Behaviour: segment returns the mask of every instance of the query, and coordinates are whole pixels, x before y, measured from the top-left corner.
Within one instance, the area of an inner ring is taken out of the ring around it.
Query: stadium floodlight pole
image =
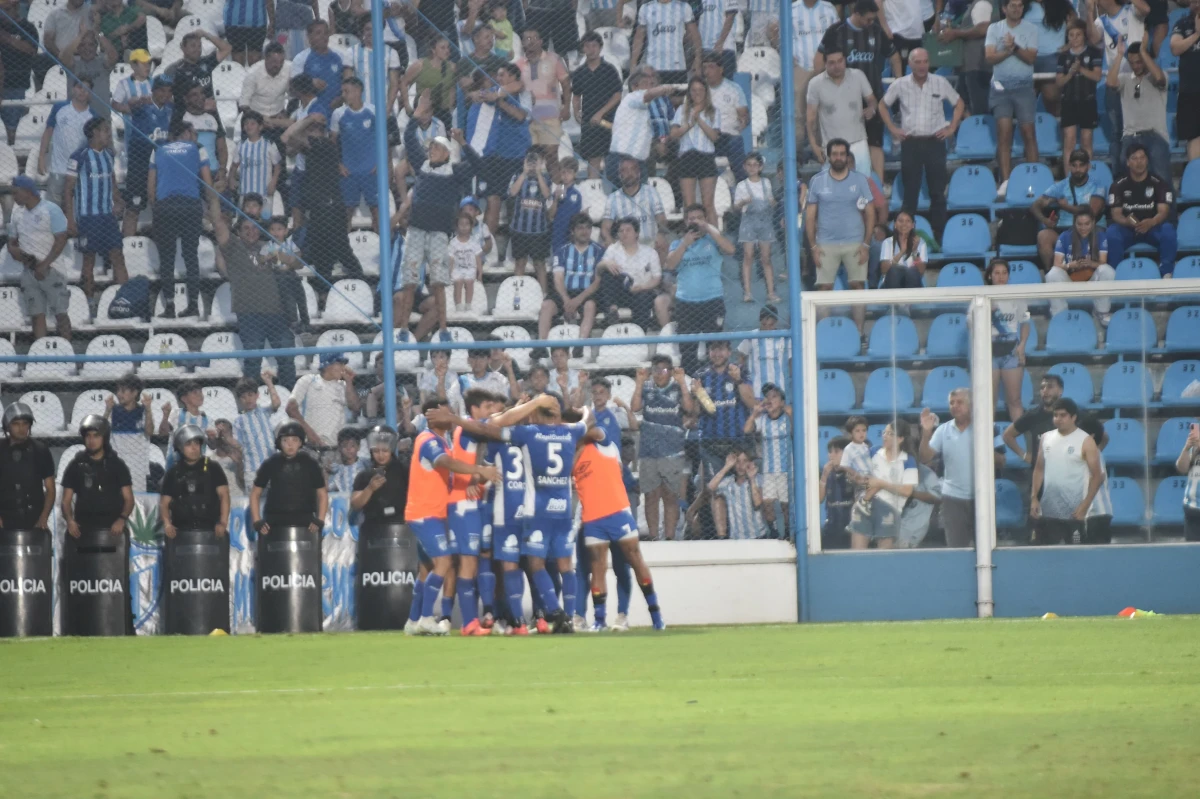
[[[375,122],[376,177],[378,200],[382,208],[380,230],[380,284],[381,304],[383,376],[385,417],[388,425],[397,430],[395,364],[394,360],[395,338],[392,300],[393,286],[390,216],[390,165],[387,141],[387,121],[390,111],[387,107],[388,70],[386,64],[386,46],[383,40],[383,0],[374,0],[371,4],[372,36],[371,71],[371,92],[376,113]],[[400,324],[407,326],[407,320],[400,320]]]
[[[796,139],[794,126],[793,15],[791,0],[780,0],[781,105],[783,145],[785,254],[789,281],[789,319],[792,360],[790,394],[792,406],[792,444],[793,478],[791,512],[797,558],[797,577],[798,615],[801,622],[809,619],[807,521],[804,434],[804,406],[800,291],[801,285],[799,260],[800,251]]]

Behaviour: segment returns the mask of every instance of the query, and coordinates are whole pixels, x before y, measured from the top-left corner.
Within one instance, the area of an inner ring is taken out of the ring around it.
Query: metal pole
[[[791,365],[792,442],[793,482],[791,514],[797,557],[798,615],[801,622],[809,619],[808,585],[808,545],[804,443],[804,400],[803,384],[800,286],[799,190],[797,182],[796,139],[794,127],[793,16],[791,0],[780,0],[781,88],[781,105],[783,141],[785,254],[789,278]]]
[[[374,0],[371,4],[372,34],[371,73],[371,93],[376,113],[375,122],[376,178],[380,215],[380,292],[381,296],[382,346],[385,418],[388,425],[397,428],[395,366],[393,357],[395,340],[392,300],[392,265],[390,215],[390,160],[388,156],[387,125],[390,109],[386,107],[388,70],[383,33],[383,0]],[[402,325],[407,325],[407,320],[400,320]]]
[[[979,618],[992,618],[994,611],[993,572],[993,554],[995,538],[994,462],[993,457],[994,403],[992,399],[991,371],[985,367],[992,355],[990,335],[971,334],[971,367],[974,495],[975,499],[975,543],[977,590],[977,614]],[[976,297],[969,310],[972,331],[989,331],[991,322],[991,310],[990,297]]]

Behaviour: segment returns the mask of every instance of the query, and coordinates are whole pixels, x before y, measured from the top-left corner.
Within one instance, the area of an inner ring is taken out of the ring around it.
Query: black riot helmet
[[[275,435],[275,444],[277,450],[281,449],[281,439],[288,436],[294,436],[299,438],[302,445],[306,442],[306,435],[303,427],[299,422],[293,421],[289,421],[280,425],[277,429]]]

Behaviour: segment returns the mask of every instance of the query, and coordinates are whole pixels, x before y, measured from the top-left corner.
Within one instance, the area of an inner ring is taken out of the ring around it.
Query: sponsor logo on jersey
[[[415,585],[415,573],[408,571],[376,571],[363,573],[363,586],[386,586]]]
[[[0,579],[0,594],[25,594],[46,593],[46,587],[44,581],[40,579],[27,579]]]
[[[546,510],[548,512],[565,512],[567,509],[567,500],[562,498],[553,498],[547,501]]]
[[[69,580],[69,594],[119,594],[124,593],[123,581],[118,579],[105,578],[93,580]]]
[[[286,590],[306,588],[316,588],[314,577],[310,574],[293,573],[291,574],[262,576],[261,585],[264,590]]]
[[[506,537],[502,546],[502,549],[507,552],[515,552],[519,550],[519,542],[517,536],[511,534]]]
[[[528,540],[530,544],[541,544],[543,541],[543,535],[542,531],[538,530],[533,530],[529,535]]]
[[[226,591],[223,581],[218,578],[186,578],[184,579],[171,579],[169,589],[171,593],[220,593]]]

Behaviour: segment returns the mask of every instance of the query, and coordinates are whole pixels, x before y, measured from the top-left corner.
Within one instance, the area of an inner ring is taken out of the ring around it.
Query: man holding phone
[[[684,236],[671,244],[669,253],[663,265],[663,270],[677,273],[674,316],[679,334],[720,332],[723,326],[724,308],[724,291],[721,274],[723,258],[734,253],[736,247],[713,226],[708,224],[704,205],[694,204],[687,207],[685,217],[686,228]],[[681,362],[686,373],[694,375],[698,365],[698,342],[680,343]]]

